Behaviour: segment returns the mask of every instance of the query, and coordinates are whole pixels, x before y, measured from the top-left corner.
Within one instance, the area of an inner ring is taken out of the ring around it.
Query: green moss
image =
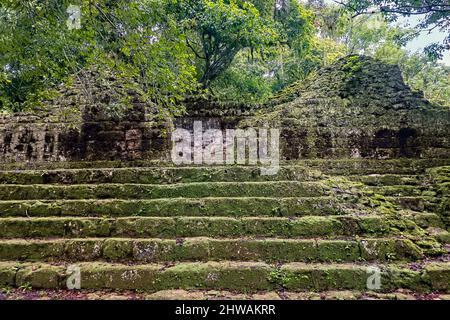
[[[64,251],[63,242],[48,242],[50,241],[29,242],[25,240],[17,240],[15,241],[4,241],[0,242],[0,255],[1,259],[14,261],[15,260],[26,260],[31,261],[46,260],[61,256]]]
[[[432,290],[435,290],[447,292],[450,288],[450,263],[433,263],[429,264],[425,267],[427,279],[430,281]]]
[[[70,170],[37,170],[15,171],[0,171],[0,183],[5,184],[16,184],[23,185],[51,183],[58,184],[91,184],[112,183],[163,184],[206,182],[273,181],[277,180],[284,181],[305,181],[316,180],[321,177],[320,171],[308,168],[301,165],[285,166],[281,167],[277,175],[271,176],[264,176],[260,175],[260,168],[253,166],[198,167],[170,167],[168,163],[161,167],[125,168],[102,168],[96,169],[90,168]],[[85,166],[91,165],[95,167],[95,163],[89,162]]]
[[[430,287],[422,274],[418,271],[414,271],[400,266],[393,266],[389,268],[384,270],[382,274],[382,284],[383,290],[393,290],[397,288],[403,288],[412,290],[416,292],[426,292],[430,291]]]
[[[441,255],[447,253],[447,251],[439,242],[435,237],[431,237],[427,236],[429,237],[425,237],[419,238],[414,240],[415,244],[419,246],[427,255],[434,256]]]
[[[269,290],[274,287],[269,281],[270,267],[264,264],[252,263],[216,263],[211,262],[204,264],[193,263],[189,264],[181,264],[165,270],[158,278],[156,285],[157,289],[165,288],[169,287],[173,288],[190,289],[215,289],[219,288],[227,290],[237,290],[246,292],[250,292],[260,290]]]
[[[319,240],[317,244],[318,248],[318,257],[319,261],[329,262],[330,261],[336,262],[345,261],[358,261],[360,258],[360,249],[357,242],[355,241],[334,240],[324,241]]]
[[[125,265],[117,265],[102,263],[91,263],[87,264],[80,264],[82,278],[81,279],[81,285],[83,289],[103,289],[130,290],[137,289],[150,290],[154,289],[158,278],[158,273],[163,269],[163,265],[151,265],[128,267]]]
[[[108,239],[103,243],[102,250],[102,255],[105,259],[113,261],[131,259],[133,250],[131,241],[118,241],[114,239]]]
[[[18,288],[23,285],[31,285],[31,287],[35,288],[52,289],[65,288],[65,271],[64,267],[47,265],[42,264],[40,265],[26,266],[18,270],[16,274],[15,284]]]
[[[35,217],[52,216],[135,216],[262,216],[272,216],[276,215],[289,216],[322,215],[343,213],[336,198],[328,197],[286,198],[246,198],[206,198],[202,199],[186,198],[143,200],[81,200],[31,201],[0,201],[0,210],[3,216],[31,216]],[[273,210],[279,207],[279,211]]]
[[[323,291],[333,289],[345,289],[364,290],[366,287],[366,271],[364,267],[351,266],[347,265],[324,265],[317,268],[305,264],[295,263],[284,265],[281,269],[287,280],[284,284],[284,287],[289,290],[300,290]]]
[[[428,166],[442,162],[431,160],[395,160],[380,161],[350,160],[311,160],[284,167],[278,177],[260,179],[258,167],[248,167],[174,168],[127,168],[115,170],[97,169],[46,172],[38,179],[39,172],[0,173],[0,180],[12,183],[1,188],[5,200],[10,192],[16,197],[81,198],[77,200],[0,201],[0,208],[0,260],[48,261],[53,264],[0,264],[0,285],[64,288],[66,263],[77,261],[82,268],[82,287],[95,289],[105,288],[148,290],[181,289],[232,290],[251,292],[281,288],[312,291],[333,290],[366,290],[367,263],[383,263],[382,291],[404,288],[422,292],[448,289],[448,266],[426,267],[420,271],[409,270],[409,262],[444,254],[445,233],[429,227],[446,228],[441,219],[449,216],[447,168],[429,170],[427,175],[419,175]],[[113,197],[145,198],[140,200],[82,200],[86,197],[102,198]],[[354,173],[369,173],[391,172],[380,176],[354,176]],[[21,186],[28,176],[36,185]],[[322,172],[344,175],[326,177]],[[137,178],[141,184],[124,183]],[[165,196],[174,199],[149,199]],[[277,263],[277,268],[264,263]],[[58,185],[40,184],[44,181]],[[35,238],[59,238],[45,240]],[[399,261],[405,265],[393,265]],[[422,210],[417,212],[405,208]]]
[[[433,202],[433,205],[428,205],[434,208],[436,213],[440,215],[443,221],[447,228],[450,228],[450,166],[442,166],[440,167],[432,168],[427,170],[429,180],[433,194],[425,198],[430,202]]]
[[[359,244],[361,252],[362,259],[367,260],[391,261],[396,260],[415,260],[419,259],[423,257],[423,253],[421,249],[415,244],[411,241],[407,239],[369,239],[365,240],[360,240]]]
[[[169,185],[124,184],[80,185],[65,186],[55,185],[0,185],[0,200],[23,200],[46,199],[126,199],[128,198],[139,199],[177,198],[230,197],[272,197],[275,195],[283,195],[283,197],[295,197],[322,196],[327,194],[327,188],[318,182],[242,182],[238,183],[226,182],[196,183],[188,183]]]
[[[15,285],[15,280],[17,271],[19,267],[19,263],[3,262],[0,261],[0,287],[11,287]]]

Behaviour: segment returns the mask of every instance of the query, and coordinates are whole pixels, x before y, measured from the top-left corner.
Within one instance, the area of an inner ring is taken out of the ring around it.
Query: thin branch
[[[205,60],[207,58],[202,56],[196,51],[196,50],[190,43],[188,39],[186,37],[186,43],[187,45],[193,52],[197,57],[197,58]]]
[[[100,7],[98,4],[94,4],[95,7],[101,14],[110,25],[117,30],[119,30],[118,28],[108,17]]]

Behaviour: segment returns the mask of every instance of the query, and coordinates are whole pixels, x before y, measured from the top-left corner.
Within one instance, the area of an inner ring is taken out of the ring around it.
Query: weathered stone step
[[[406,209],[412,210],[418,212],[436,212],[437,206],[438,208],[438,203],[434,203],[435,199],[434,197],[424,196],[386,196],[385,199],[402,207]]]
[[[372,159],[318,159],[281,161],[280,166],[298,166],[306,168],[313,168],[329,174],[394,174],[398,173],[405,174],[417,174],[425,172],[426,168],[445,166],[450,166],[450,159],[446,158],[414,159],[408,159],[390,159],[386,160]],[[163,168],[167,167],[178,168],[184,168],[167,161],[140,160],[138,161],[88,161],[74,162],[72,161],[62,162],[8,163],[0,164],[0,170],[47,170],[62,169],[125,168]],[[197,166],[202,172],[206,168],[222,168],[231,169],[238,166]],[[259,174],[259,169],[254,166],[246,166],[254,171]]]
[[[308,291],[300,292],[296,292],[283,290],[277,291],[267,291],[252,293],[240,293],[225,291],[203,290],[165,290],[143,295],[142,300],[204,300],[303,300],[446,300],[450,300],[450,294],[442,293],[434,293],[417,295],[410,291],[400,290],[389,292],[379,293],[373,290],[362,291],[354,290],[337,290],[317,292]],[[83,292],[82,290],[79,294],[80,299],[118,300],[126,300],[134,296],[126,293],[104,291],[96,292]],[[42,296],[46,297],[50,296],[53,299],[64,299],[64,293],[59,291],[55,292],[50,292],[46,291],[42,292]],[[26,299],[26,295],[18,291],[14,291],[6,295],[7,300],[10,295],[12,300],[22,299]],[[67,291],[66,294],[73,296],[73,291]]]
[[[412,220],[419,226],[423,228],[428,228],[432,227],[439,228],[445,228],[445,225],[442,219],[442,217],[435,213],[427,212],[421,212],[409,211],[405,210],[404,213],[405,217],[406,217]]]
[[[406,239],[374,238],[367,238],[355,240],[326,240],[304,239],[252,239],[246,238],[224,239],[202,238],[170,239],[147,239],[111,238],[105,239],[93,238],[89,239],[70,239],[28,240],[18,239],[0,240],[0,260],[37,261],[95,261],[102,260],[116,262],[131,262],[135,263],[154,262],[199,261],[215,261],[228,260],[232,261],[301,262],[315,262],[372,261],[415,260],[423,257],[422,250],[410,240]]]
[[[116,168],[99,168],[42,170],[4,171],[0,171],[0,183],[7,184],[84,184],[107,183],[128,183],[151,184],[164,184],[198,182],[217,182],[264,181],[276,181],[280,180],[289,181],[310,181],[319,179],[322,175],[320,171],[302,166],[282,166],[276,175],[261,175],[260,168],[253,166],[232,166],[224,167],[212,166],[210,167],[188,167]]]
[[[374,192],[385,196],[398,197],[414,197],[418,196],[429,197],[435,197],[437,192],[431,191],[429,187],[425,187],[406,185],[392,185],[390,186],[368,186],[363,188],[366,190],[370,190]]]
[[[45,200],[60,199],[151,199],[184,198],[224,197],[314,197],[326,195],[330,193],[329,188],[319,182],[277,181],[275,182],[219,182],[187,183],[167,185],[133,184],[95,184],[73,185],[0,185],[0,200],[37,200],[41,199]]]
[[[443,244],[450,244],[450,232],[444,229],[431,227],[426,230],[438,241]],[[450,251],[450,246],[449,249]]]
[[[325,264],[291,263],[275,267],[262,262],[224,262],[209,262],[181,263],[170,266],[159,264],[130,265],[94,262],[79,263],[68,268],[67,264],[24,263],[14,262],[0,262],[0,286],[43,288],[52,289],[66,289],[68,280],[73,280],[73,275],[80,274],[80,288],[87,289],[143,290],[154,291],[173,289],[183,289],[230,290],[244,292],[253,292],[265,290],[275,290],[283,288],[291,291],[366,290],[374,271],[365,264]],[[412,269],[407,265],[380,265],[381,291],[389,291],[400,289],[411,289],[417,292],[448,291],[450,287],[450,262],[429,262],[422,265],[420,269]]]
[[[373,275],[366,267],[348,264],[336,265],[316,265],[311,268],[311,264],[299,263],[291,263],[285,265],[280,268],[280,274],[278,277],[282,279],[283,287],[289,290],[307,289],[320,291],[334,289],[357,289],[362,290],[367,289],[367,282],[369,275]],[[422,292],[437,291],[448,292],[450,285],[450,262],[432,262],[423,264],[418,268],[411,269],[408,265],[389,265],[380,267],[381,271],[381,290],[393,290],[401,288],[413,290],[417,292]]]
[[[396,185],[413,186],[417,186],[423,184],[423,176],[416,175],[398,174],[370,174],[368,175],[353,175],[347,176],[348,179],[354,181],[361,182],[369,186],[392,186]]]
[[[67,290],[35,289],[23,290],[23,288],[9,288],[0,294],[1,298],[7,300],[29,300],[31,295],[34,299],[67,300],[173,300],[187,300],[191,301],[200,300],[255,300],[259,301],[264,300],[450,300],[450,294],[444,292],[440,293],[433,292],[429,293],[416,294],[412,291],[401,289],[393,291],[380,293],[372,290],[363,291],[353,290],[334,290],[318,292],[305,291],[301,292],[287,291],[283,289],[276,291],[240,292],[236,292],[221,290],[185,290],[179,289],[167,290],[163,290],[151,293],[129,290]]]
[[[45,216],[152,216],[293,216],[316,215],[332,215],[345,214],[344,206],[334,197],[280,198],[256,197],[245,197],[233,198],[179,198],[144,200],[127,200],[119,199],[97,200],[50,200],[0,201],[0,217],[13,216],[28,216],[32,217]]]
[[[299,162],[287,162],[290,163],[302,163],[311,168],[317,169],[326,174],[335,175],[364,175],[379,174],[383,175],[390,174],[413,175],[421,174],[425,173],[428,168],[450,165],[450,159],[446,158],[418,159],[408,159],[390,159],[386,160],[372,159],[344,159],[332,160],[328,159],[312,160],[306,160]]]
[[[163,217],[131,217],[114,219],[102,218],[0,218],[0,238],[32,238],[73,237],[81,238],[86,237],[122,237],[145,238],[167,238],[200,237],[206,236],[212,237],[313,237],[371,235],[385,235],[390,234],[390,227],[389,222],[385,217],[373,215],[361,216],[341,215],[343,216],[309,216],[294,218],[260,217],[231,218],[227,217],[179,217],[175,218]]]

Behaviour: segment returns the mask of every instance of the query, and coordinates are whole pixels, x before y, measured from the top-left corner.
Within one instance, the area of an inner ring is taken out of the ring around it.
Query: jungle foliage
[[[433,44],[423,53],[410,53],[404,47],[405,43],[416,35],[419,29],[434,27],[448,30],[448,5],[436,3],[426,14],[427,19],[413,30],[397,27],[393,21],[400,14],[416,14],[419,9],[406,12],[396,10],[382,1],[348,1],[338,5],[326,5],[323,1],[271,0],[104,0],[97,1],[83,0],[3,0],[0,5],[0,109],[7,111],[27,110],[55,96],[59,88],[73,81],[82,70],[91,66],[112,71],[125,82],[138,87],[149,100],[172,112],[179,111],[180,102],[189,94],[211,94],[219,99],[260,103],[265,101],[274,93],[297,81],[301,81],[320,68],[347,54],[356,53],[370,55],[401,66],[406,80],[414,89],[423,90],[428,99],[442,105],[449,106],[450,68],[437,62],[437,58],[448,48],[448,44]],[[70,6],[77,5],[81,10],[80,28],[70,28]],[[375,6],[380,9],[371,13]]]

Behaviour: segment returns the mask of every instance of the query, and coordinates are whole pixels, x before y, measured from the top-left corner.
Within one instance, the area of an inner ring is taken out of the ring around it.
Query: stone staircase
[[[450,283],[448,188],[450,181],[450,159],[430,159],[426,160],[309,160],[284,162],[277,176],[261,176],[259,168],[251,166],[176,167],[166,163],[146,161],[122,162],[73,162],[37,164],[3,164],[0,173],[0,288],[65,289],[74,266],[80,269],[81,290],[123,290],[144,291],[162,298],[198,296],[205,297],[208,290],[238,294],[275,294],[268,297],[298,298],[301,293],[353,290],[361,296],[369,292],[385,293],[405,290],[412,295],[437,293],[448,298]],[[368,280],[376,266],[380,270],[381,289],[368,287]]]

